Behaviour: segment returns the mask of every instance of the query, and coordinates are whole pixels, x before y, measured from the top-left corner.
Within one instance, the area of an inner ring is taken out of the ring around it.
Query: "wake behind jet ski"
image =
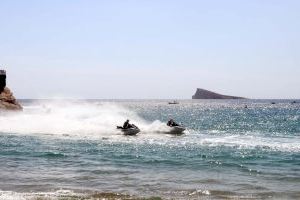
[[[183,134],[184,130],[185,132],[185,127],[182,126],[177,123],[172,119],[170,119],[167,123],[168,128],[169,126],[169,131],[167,132],[168,134],[179,135]]]
[[[125,135],[135,135],[140,132],[140,129],[136,126],[134,124],[130,124],[128,119],[124,122],[123,126],[117,126],[117,129],[120,129],[123,133]]]

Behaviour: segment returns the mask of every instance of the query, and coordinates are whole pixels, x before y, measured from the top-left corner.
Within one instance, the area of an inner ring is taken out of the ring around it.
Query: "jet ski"
[[[166,133],[176,135],[182,135],[183,133],[186,129],[185,127],[181,126],[169,126],[169,131]]]
[[[175,101],[171,102],[168,102],[168,104],[179,104],[179,102]]]
[[[117,126],[117,129],[120,129],[123,133],[124,135],[133,136],[140,132],[140,129],[136,126],[133,124],[132,123],[130,128],[124,128],[121,126]]]

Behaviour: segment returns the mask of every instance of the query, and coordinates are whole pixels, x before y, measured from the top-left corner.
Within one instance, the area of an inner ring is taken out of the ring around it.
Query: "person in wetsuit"
[[[130,124],[128,119],[124,122],[123,127],[123,129],[126,129],[134,127]]]
[[[179,126],[179,124],[178,124],[172,119],[170,119],[167,123],[167,125],[171,127],[175,126]]]

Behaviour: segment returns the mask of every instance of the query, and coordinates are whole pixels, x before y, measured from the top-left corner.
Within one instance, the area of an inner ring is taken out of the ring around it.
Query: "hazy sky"
[[[203,88],[222,93],[253,98],[300,98],[300,0],[155,0],[42,0],[0,0],[0,65],[8,71],[8,86],[14,91],[16,98],[46,98],[53,97],[96,98],[191,98],[197,87]]]

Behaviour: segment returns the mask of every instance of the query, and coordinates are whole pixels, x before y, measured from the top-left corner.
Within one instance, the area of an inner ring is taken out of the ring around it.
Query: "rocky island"
[[[4,70],[0,70],[0,111],[3,110],[22,110],[22,107],[17,101],[13,95],[13,94],[7,86],[6,88],[6,71]]]
[[[192,97],[192,99],[246,99],[242,97],[232,96],[224,95],[220,94],[210,91],[204,89],[198,88],[196,92]]]

